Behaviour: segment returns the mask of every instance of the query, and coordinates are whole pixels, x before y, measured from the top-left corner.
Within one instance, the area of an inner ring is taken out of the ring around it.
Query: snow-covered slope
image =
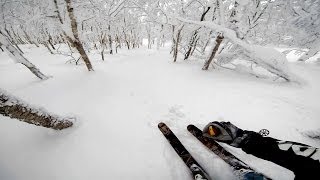
[[[166,122],[200,163],[214,179],[230,179],[234,178],[228,166],[199,143],[186,131],[186,126],[191,123],[201,127],[210,121],[219,120],[230,121],[243,129],[258,130],[265,128],[269,129],[273,137],[286,140],[292,140],[320,147],[320,141],[310,139],[300,134],[309,131],[319,131],[320,105],[319,97],[320,85],[318,78],[320,74],[320,66],[315,65],[290,63],[291,70],[309,83],[301,85],[266,81],[224,70],[202,71],[199,62],[182,62],[172,63],[167,49],[156,51],[143,48],[131,51],[124,51],[112,56],[107,56],[106,61],[101,61],[98,55],[91,54],[95,71],[87,72],[84,66],[76,66],[64,63],[69,59],[58,55],[52,56],[43,48],[24,48],[27,57],[45,73],[54,76],[47,81],[39,81],[25,67],[14,63],[4,54],[0,53],[0,87],[31,104],[45,107],[48,111],[64,116],[76,116],[78,120],[73,128],[61,131],[56,131],[34,126],[0,116],[0,180],[45,180],[130,179],[191,179],[189,172],[158,130],[157,123],[161,121]],[[293,179],[292,173],[274,164],[244,153],[240,150],[226,146],[231,151],[253,167],[275,179]]]

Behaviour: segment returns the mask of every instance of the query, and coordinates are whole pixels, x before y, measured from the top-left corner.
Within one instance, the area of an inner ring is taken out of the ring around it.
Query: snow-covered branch
[[[10,40],[1,32],[0,33],[0,43],[7,51],[10,57],[18,63],[20,63],[22,64],[30,70],[34,75],[43,80],[45,80],[49,78],[49,77],[43,74],[38,68],[25,58],[21,52],[11,44]]]
[[[35,126],[40,126],[53,129],[58,130],[64,129],[72,126],[75,119],[70,117],[61,117],[57,115],[52,114],[48,112],[42,108],[38,108],[30,105],[19,99],[11,95],[7,92],[1,89],[0,90],[0,114],[4,116],[7,116],[11,118],[14,118],[27,123],[37,125]]]

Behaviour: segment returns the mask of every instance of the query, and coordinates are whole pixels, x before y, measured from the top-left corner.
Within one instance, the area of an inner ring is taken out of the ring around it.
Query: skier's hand
[[[203,130],[203,134],[204,136],[214,140],[226,143],[231,145],[235,147],[240,147],[241,142],[246,138],[246,135],[245,135],[243,130],[237,127],[231,123],[229,122],[222,122],[214,121],[205,126],[205,127]]]

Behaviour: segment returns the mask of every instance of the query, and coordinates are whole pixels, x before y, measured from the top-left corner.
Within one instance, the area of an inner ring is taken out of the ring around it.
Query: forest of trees
[[[148,48],[162,48],[166,42],[171,44],[172,61],[202,60],[203,64],[202,69],[207,70],[211,68],[227,68],[233,70],[241,69],[259,78],[261,75],[254,70],[261,69],[278,79],[282,79],[286,81],[296,81],[295,76],[290,73],[285,55],[293,51],[304,54],[300,57],[299,61],[305,62],[316,55],[320,50],[320,1],[315,0],[183,0],[39,0],[0,0],[0,51],[7,51],[11,56],[13,60],[26,66],[34,75],[43,80],[50,78],[32,63],[32,59],[25,58],[24,53],[18,46],[25,44],[31,44],[36,47],[43,46],[52,54],[63,54],[72,57],[75,64],[84,63],[88,71],[95,71],[88,55],[92,50],[100,51],[101,60],[107,60],[105,55],[118,53],[119,48],[130,50],[141,47],[144,38],[148,40]],[[60,52],[59,48],[60,44],[65,44],[71,51],[67,54]],[[281,53],[269,47],[285,47],[289,49]]]

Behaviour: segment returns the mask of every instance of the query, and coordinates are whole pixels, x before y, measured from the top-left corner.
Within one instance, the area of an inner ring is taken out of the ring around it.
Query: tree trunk
[[[307,52],[298,59],[298,61],[306,61],[317,54],[320,50],[320,45],[316,46],[314,46]]]
[[[192,49],[195,45],[195,39],[197,39],[198,34],[198,30],[196,30],[190,40],[189,43],[187,52],[185,54],[184,60],[187,60],[189,57],[191,53]]]
[[[8,36],[8,38],[6,38],[10,43],[11,44],[15,46],[18,51],[22,54],[24,54],[24,53],[20,48],[15,42],[13,38],[7,28],[5,27],[4,29],[6,32]],[[7,39],[10,38],[9,40]]]
[[[198,41],[200,38],[201,37],[198,37],[195,42],[192,50],[190,54],[190,56],[192,56],[197,47]]]
[[[52,42],[52,38],[49,34],[49,38],[48,42],[53,50],[55,50],[55,48]]]
[[[53,52],[48,45],[47,41],[46,43],[45,41],[43,44],[48,50],[51,54],[55,54]]]
[[[53,0],[54,2],[55,7],[55,11],[61,24],[63,24],[63,21],[61,15],[60,16],[58,5],[57,0]]]
[[[130,45],[129,41],[126,40],[126,42],[125,40],[128,50],[130,50]]]
[[[74,15],[73,8],[71,4],[71,0],[65,0],[69,17],[70,19],[72,32],[74,37],[74,39],[73,39],[67,35],[68,40],[72,42],[69,43],[72,43],[78,51],[80,53],[81,57],[85,63],[87,67],[88,71],[93,71],[93,68],[89,59],[87,55],[81,42],[79,37],[77,24],[76,19]]]
[[[24,29],[21,27],[22,30],[25,35],[25,36],[27,40],[30,44],[34,44],[37,48],[38,47],[40,46],[34,41],[32,41],[30,37],[25,30],[26,29]]]
[[[147,36],[148,38],[148,49],[151,49],[152,48],[152,44],[151,35],[149,31]]]
[[[201,54],[204,54],[207,47],[210,42],[212,33],[214,32],[212,31],[210,31],[208,39],[202,48],[201,52],[203,53]]]
[[[104,55],[104,49],[105,51],[104,47],[102,47],[101,56],[102,60],[104,61],[105,60]]]
[[[50,45],[53,50],[55,50],[55,48],[53,44],[52,44],[50,40],[48,40],[48,44]]]
[[[217,52],[221,43],[224,38],[223,36],[219,35],[218,35],[216,39],[216,44],[212,51],[212,52],[209,58],[205,63],[202,69],[203,70],[208,70],[209,67],[212,61],[215,56],[215,55]]]
[[[174,52],[175,47],[174,49],[175,43],[175,25],[172,25],[172,43],[171,47],[170,54],[173,52]]]
[[[56,115],[54,115],[50,114],[41,108],[36,108],[31,106],[12,96],[0,89],[0,114],[7,117],[14,118],[27,123],[37,125],[35,126],[40,126],[57,130],[61,130],[65,128],[71,127],[73,124],[73,118],[63,118]]]
[[[113,43],[111,33],[111,27],[109,24],[108,29],[108,37],[110,50],[109,54],[113,54]]]
[[[191,50],[196,48],[196,43],[197,45],[196,41],[198,38],[198,31],[200,28],[196,30],[195,31],[190,40],[189,43],[187,52],[185,54],[184,60],[187,60],[188,59],[191,54],[192,56],[193,51],[194,50]],[[209,11],[211,7],[207,7],[207,10],[203,12],[203,14],[201,16],[200,21],[204,21],[204,19],[206,15]]]
[[[113,52],[113,43],[111,35],[108,35],[109,44],[110,50],[109,54],[111,54],[112,56]]]
[[[39,78],[43,80],[50,78],[48,77],[41,72],[40,71],[37,67],[27,60],[18,49],[16,49],[6,37],[0,32],[0,44],[3,44],[4,48],[8,51],[10,56],[17,62],[22,64],[28,68],[31,72]]]
[[[17,32],[16,34],[12,26],[9,27],[11,27],[11,31],[14,37],[13,39],[12,37],[12,41],[16,41],[13,43],[18,44],[16,43],[21,44],[27,44],[24,40],[23,41],[21,37]],[[32,44],[31,42],[30,44]]]
[[[178,54],[178,50],[181,37],[181,32],[184,26],[181,26],[180,30],[179,28],[178,31],[175,42],[174,53],[174,57],[173,55],[174,59],[174,62],[176,62]]]

